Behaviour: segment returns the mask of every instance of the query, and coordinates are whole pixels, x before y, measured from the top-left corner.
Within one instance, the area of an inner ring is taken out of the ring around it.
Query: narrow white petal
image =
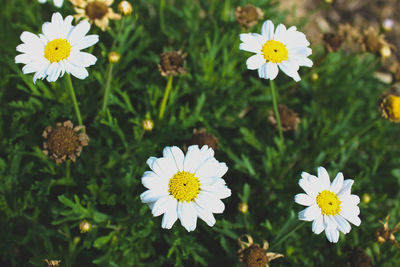
[[[80,22],[77,26],[74,27],[67,38],[68,42],[73,46],[83,41],[85,35],[86,35],[90,28],[90,26],[89,22],[85,20],[85,21]]]
[[[338,232],[337,228],[326,228],[325,230],[326,236],[329,242],[333,243],[337,243],[339,238],[339,230]]]
[[[188,148],[188,151],[185,157],[183,165],[184,170],[192,173],[196,172],[196,170],[210,158],[214,158],[214,153],[213,149],[205,145],[200,150],[197,145],[193,145]]]
[[[54,0],[54,5],[59,8],[61,8],[63,4],[63,0]]]
[[[356,195],[352,194],[350,195],[346,194],[344,197],[340,198],[340,202],[341,201],[343,206],[351,206],[358,205],[360,202],[360,198]]]
[[[248,69],[253,70],[260,68],[266,61],[263,55],[261,54],[257,54],[248,58],[246,62],[247,66]]]
[[[317,234],[319,234],[325,229],[323,223],[323,218],[322,214],[319,214],[314,220],[312,224],[312,231]]]
[[[262,65],[258,70],[259,77],[262,78],[267,79],[267,63],[266,63]]]
[[[50,66],[47,71],[47,80],[50,82],[55,82],[59,76],[61,71],[59,68],[59,64],[57,62],[53,62]]]
[[[240,40],[243,42],[239,45],[239,49],[242,50],[255,53],[260,53],[262,48],[262,44],[260,43],[259,38],[255,35],[251,33],[246,33],[248,34],[240,34]]]
[[[221,213],[224,211],[225,207],[224,203],[214,195],[204,191],[201,191],[195,200],[196,203],[203,208],[208,210],[212,212],[213,213]]]
[[[172,198],[172,200],[166,210],[163,217],[162,222],[162,228],[169,229],[171,229],[173,225],[176,221],[178,219],[177,212],[177,200],[174,198]]]
[[[165,196],[169,194],[168,192],[157,191],[153,190],[147,190],[140,195],[140,200],[141,198],[142,203],[148,203],[157,201],[159,198]]]
[[[316,218],[321,214],[321,211],[319,207],[315,204],[315,205],[310,206],[299,212],[298,217],[301,220],[308,221],[312,221]]]
[[[198,217],[204,221],[205,222],[211,227],[215,224],[216,221],[212,213],[208,210],[203,208],[196,203],[193,205],[195,206]]]
[[[301,205],[310,206],[314,204],[315,204],[315,198],[313,198],[306,194],[302,193],[295,195],[295,202]]]
[[[349,233],[351,229],[351,225],[349,224],[347,220],[345,220],[341,215],[337,215],[333,217],[337,224],[338,228],[338,230],[345,234]]]
[[[183,201],[185,202],[178,202],[177,210],[178,216],[181,222],[182,226],[189,232],[195,230],[197,222],[197,215],[196,210],[193,203],[189,202],[190,203]]]
[[[338,193],[338,197],[341,198],[347,196],[345,195],[350,195],[351,191],[351,188],[354,182],[355,181],[351,179],[348,179],[344,180],[342,188]]]
[[[76,44],[76,48],[79,50],[81,50],[89,47],[95,44],[99,41],[99,36],[97,35],[87,35],[89,36],[85,36],[82,41]]]
[[[184,157],[185,157],[181,149],[176,146],[172,146],[174,147],[165,147],[163,151],[163,156],[166,158],[171,158],[175,165],[177,170],[182,171],[183,171],[183,165]]]
[[[264,22],[261,29],[261,34],[266,37],[267,40],[271,40],[274,39],[274,25],[271,20],[268,20]]]
[[[335,193],[336,194],[342,189],[344,178],[343,174],[340,171],[336,176],[332,183],[331,183],[330,187],[330,191]]]
[[[169,206],[174,203],[174,198],[170,195],[165,196],[161,197],[155,201],[154,205],[152,209],[152,213],[154,217],[156,217],[166,212]]]
[[[267,65],[267,79],[274,80],[278,74],[279,70],[278,71],[278,66],[277,64],[272,62],[268,62]]]
[[[280,62],[282,63],[278,63],[279,68],[287,75],[292,78],[297,82],[301,80],[301,79],[298,73],[299,65],[298,65],[294,62],[287,60],[285,61]]]
[[[283,43],[284,41],[284,37],[286,33],[286,29],[285,25],[281,24],[279,24],[276,29],[275,33],[274,34],[274,40],[275,40],[279,41]]]
[[[330,186],[330,180],[329,175],[325,168],[323,167],[318,167],[318,177],[324,189],[325,190],[329,190]]]
[[[359,212],[359,208],[358,210],[354,209],[353,210],[348,208],[346,209],[341,209],[340,213],[338,213],[342,216],[347,220],[353,224],[357,226],[359,226],[361,223],[361,221],[359,217],[358,216]]]
[[[90,75],[84,67],[80,67],[68,62],[66,65],[66,72],[71,74],[77,78],[80,79],[84,79]]]

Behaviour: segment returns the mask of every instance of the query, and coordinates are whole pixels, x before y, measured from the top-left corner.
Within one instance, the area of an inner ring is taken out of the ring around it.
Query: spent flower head
[[[384,222],[380,220],[378,221],[382,224],[383,228],[377,228],[375,231],[375,236],[378,242],[382,244],[388,241],[398,248],[400,248],[400,246],[394,235],[396,232],[400,230],[400,222],[396,224],[394,228],[390,229],[388,221],[389,221],[389,215],[386,217]]]
[[[268,263],[273,260],[277,258],[284,257],[284,255],[282,254],[271,252],[267,252],[269,247],[269,243],[265,240],[263,240],[263,244],[262,248],[259,244],[254,243],[253,238],[249,235],[243,235],[237,239],[240,247],[238,251],[239,257],[240,263],[241,261],[243,267],[269,267]],[[243,241],[242,238],[246,238],[247,242]]]
[[[186,69],[184,67],[186,54],[182,54],[182,50],[177,50],[179,51],[173,51],[161,53],[159,56],[160,62],[159,60],[158,68],[162,76],[176,76],[180,74],[184,74],[186,73]]]
[[[332,183],[330,181],[329,175],[324,167],[318,167],[318,177],[305,172],[301,173],[302,179],[298,180],[300,186],[307,194],[302,193],[295,196],[295,202],[308,207],[300,212],[298,216],[300,220],[309,221],[313,221],[312,230],[314,233],[319,234],[325,230],[326,237],[330,242],[334,243],[338,242],[339,236],[339,231],[345,234],[349,233],[351,229],[350,222],[358,227],[362,222],[358,216],[360,212],[358,205],[361,199],[356,195],[351,194],[351,190],[354,180],[350,179],[344,180],[343,174],[340,171]]]
[[[44,259],[43,262],[47,264],[47,267],[59,267],[60,265],[61,260],[52,260]]]
[[[214,150],[204,145],[200,150],[197,145],[188,147],[188,151],[185,156],[180,148],[175,146],[163,148],[163,157],[159,158],[151,157],[146,161],[152,171],[146,171],[142,178],[142,183],[148,190],[141,194],[140,197],[142,202],[148,204],[152,211],[154,217],[164,214],[162,221],[162,228],[170,229],[178,218],[187,231],[192,231],[196,229],[197,221],[198,217],[204,221],[210,226],[215,225],[215,219],[212,213],[222,213],[225,208],[225,204],[220,200],[231,196],[231,190],[226,186],[225,181],[221,177],[227,172],[228,168],[225,163],[218,162],[214,157]]]
[[[247,6],[241,7],[243,6],[238,6],[235,11],[234,16],[235,16],[235,20],[242,26],[247,27],[245,28],[250,28],[257,24],[259,20],[263,18],[264,14],[262,10],[258,7],[256,7],[250,4],[245,5]]]
[[[279,24],[275,30],[272,21],[268,20],[264,22],[261,30],[261,34],[253,33],[240,34],[240,39],[242,42],[239,47],[242,50],[248,51],[256,54],[247,59],[247,69],[254,70],[258,69],[259,78],[271,79],[271,80],[275,79],[278,73],[278,67],[287,75],[292,78],[297,82],[301,80],[298,71],[300,66],[312,67],[313,63],[308,57],[312,52],[311,48],[308,47],[310,43],[307,40],[305,35],[301,32],[297,31],[297,27],[293,26],[287,29],[283,24]]]
[[[353,248],[347,257],[347,266],[350,267],[371,267],[371,259],[368,255],[364,250],[357,248]]]
[[[42,34],[36,35],[32,33],[25,31],[21,34],[20,38],[23,43],[17,46],[16,51],[23,53],[15,56],[15,62],[25,64],[22,70],[24,74],[35,73],[33,77],[34,84],[37,79],[43,79],[47,77],[48,82],[53,82],[66,73],[71,74],[80,79],[85,79],[89,74],[85,67],[94,65],[97,59],[96,57],[88,53],[79,51],[97,43],[99,39],[98,35],[86,35],[90,28],[89,22],[82,22],[75,26],[71,26],[72,16],[67,16],[64,21],[60,13],[53,13],[51,22],[45,22],[42,27]]]
[[[278,110],[281,122],[282,127],[282,131],[286,132],[289,131],[296,131],[298,125],[301,121],[297,113],[296,112],[285,105],[278,105]],[[277,127],[277,123],[275,115],[273,111],[270,111],[268,116],[268,120],[270,124]]]
[[[118,4],[117,8],[120,13],[125,16],[129,16],[133,12],[133,8],[131,4],[129,3],[131,2],[126,1],[122,1]]]
[[[74,10],[78,13],[74,16],[76,20],[84,19],[88,20],[91,24],[93,23],[103,31],[105,31],[109,26],[109,20],[121,20],[121,15],[114,12],[111,6],[114,0],[69,0],[74,6]]]
[[[219,142],[216,136],[211,133],[207,132],[208,131],[204,128],[199,128],[201,129],[194,129],[192,135],[188,141],[186,146],[194,145],[198,145],[200,147],[206,145],[211,148],[216,152],[219,150]]]
[[[61,163],[67,159],[67,158],[74,162],[81,152],[83,146],[87,146],[89,141],[89,137],[84,133],[79,133],[80,129],[84,129],[84,126],[79,126],[73,127],[72,121],[65,121],[64,123],[58,122],[55,129],[50,126],[46,127],[42,135],[46,140],[43,144],[43,153],[47,155],[56,160],[56,163]]]

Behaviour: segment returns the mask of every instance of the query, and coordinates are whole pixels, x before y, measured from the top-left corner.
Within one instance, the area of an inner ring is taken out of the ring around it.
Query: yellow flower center
[[[381,105],[383,109],[383,116],[390,120],[391,121],[395,122],[399,122],[400,120],[400,97],[398,96],[393,95],[389,95],[382,103]]]
[[[194,200],[200,192],[200,183],[198,178],[192,173],[184,171],[179,171],[170,179],[169,184],[169,188],[168,192],[176,199],[181,202],[185,201],[189,202]]]
[[[67,40],[58,38],[47,43],[44,50],[44,54],[45,58],[49,60],[51,63],[60,61],[68,58],[70,54],[71,46]]]
[[[326,190],[320,192],[316,198],[316,201],[318,205],[321,209],[323,215],[335,215],[339,213],[341,209],[340,208],[341,201],[338,198],[336,194],[330,191]]]
[[[274,63],[279,63],[288,59],[288,51],[284,44],[278,41],[273,40],[269,40],[263,45],[262,50],[265,59]]]

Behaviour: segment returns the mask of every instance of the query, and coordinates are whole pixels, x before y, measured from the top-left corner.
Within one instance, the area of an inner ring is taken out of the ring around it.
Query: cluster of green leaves
[[[396,266],[400,264],[398,250],[389,244],[378,245],[372,234],[380,219],[391,213],[390,226],[400,219],[399,205],[400,164],[397,126],[381,119],[362,135],[357,135],[378,115],[377,98],[388,86],[377,81],[372,75],[380,64],[373,55],[349,55],[342,51],[326,55],[324,49],[315,43],[312,58],[317,63],[312,69],[301,68],[302,81],[297,84],[280,72],[277,81],[279,100],[300,114],[301,123],[297,132],[285,134],[284,144],[277,136],[277,130],[268,124],[267,117],[273,106],[267,81],[258,78],[257,71],[247,71],[245,62],[249,54],[239,50],[239,34],[244,31],[234,20],[233,11],[237,5],[245,5],[248,1],[236,0],[223,1],[149,0],[132,2],[136,15],[125,19],[123,28],[119,22],[111,23],[111,29],[104,33],[93,27],[91,33],[100,34],[100,42],[90,50],[99,60],[89,70],[90,76],[83,81],[72,78],[90,143],[76,162],[70,164],[70,175],[66,175],[68,164],[58,165],[41,152],[43,129],[69,119],[77,124],[73,107],[63,77],[54,83],[38,81],[34,86],[31,75],[24,75],[14,61],[20,33],[25,30],[39,34],[43,21],[49,21],[55,9],[50,4],[40,5],[34,0],[5,0],[0,13],[0,104],[0,266],[43,266],[43,259],[62,259],[61,266],[239,266],[237,238],[243,234],[251,234],[258,243],[265,239],[271,242],[271,250],[285,254],[285,258],[276,260],[271,264],[277,266],[325,266],[329,263],[343,266],[349,251],[356,246],[366,250],[376,266]],[[166,145],[183,146],[195,128],[204,127],[219,138],[220,150],[215,157],[228,164],[229,170],[224,177],[233,195],[224,201],[227,210],[221,215],[216,215],[217,223],[212,229],[200,220],[194,232],[189,233],[177,222],[170,231],[161,229],[161,217],[153,218],[148,207],[141,203],[139,196],[144,190],[140,178],[147,167],[145,163],[149,156],[159,156]],[[310,223],[288,236],[284,235],[299,224],[296,213],[303,209],[292,200],[301,190],[297,183],[303,170],[314,174],[317,166],[325,166],[332,175],[341,170],[347,178],[355,179],[353,190],[357,195],[370,194],[371,203],[360,203],[362,224],[345,236],[341,234],[339,244],[330,244],[323,235],[312,234]],[[175,78],[163,121],[156,120],[166,81],[157,71],[158,53],[181,49],[187,53],[187,75]],[[112,48],[121,54],[121,61],[114,66],[108,108],[101,112],[108,65],[107,54]],[[283,21],[285,15],[277,11],[278,0],[252,1],[276,24]],[[145,132],[141,123],[146,117],[155,120],[153,132]],[[93,225],[89,233],[79,232],[79,223],[85,219]],[[66,0],[61,12],[64,17],[75,12]],[[244,215],[237,208],[240,202],[247,202],[250,210]],[[318,80],[311,80],[312,73],[320,75]],[[261,22],[252,31],[259,32]]]

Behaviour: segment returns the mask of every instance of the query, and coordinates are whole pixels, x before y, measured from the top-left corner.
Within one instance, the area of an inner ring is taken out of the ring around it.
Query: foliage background
[[[271,266],[344,266],[349,251],[358,246],[370,255],[374,266],[396,266],[400,264],[399,250],[389,244],[377,245],[372,232],[387,214],[391,215],[390,226],[400,220],[399,205],[400,162],[398,140],[399,126],[380,119],[366,134],[356,136],[369,122],[380,115],[377,108],[378,96],[390,86],[380,82],[372,75],[380,66],[379,59],[370,54],[354,55],[341,51],[324,56],[326,52],[320,44],[312,44],[315,65],[312,69],[300,69],[302,80],[297,84],[280,72],[277,81],[280,103],[286,104],[300,114],[302,120],[297,132],[285,134],[285,144],[279,142],[277,131],[266,122],[272,103],[267,81],[259,79],[256,71],[247,71],[245,61],[250,54],[239,50],[239,34],[245,31],[234,21],[233,12],[237,5],[255,4],[276,24],[284,21],[285,17],[295,18],[295,13],[278,11],[278,1],[267,0],[253,1],[185,1],[145,0],[132,2],[136,16],[131,17],[116,47],[123,59],[114,67],[111,96],[106,114],[101,112],[108,53],[113,43],[114,31],[104,33],[93,27],[90,32],[100,34],[100,41],[91,52],[99,58],[96,64],[88,69],[90,76],[84,81],[72,78],[83,118],[90,140],[75,164],[71,164],[71,178],[66,178],[66,164],[57,165],[41,153],[42,132],[46,126],[69,119],[78,124],[63,78],[54,83],[39,81],[34,86],[31,75],[22,75],[21,66],[14,63],[19,36],[25,30],[39,34],[43,21],[49,21],[56,8],[49,4],[42,5],[30,0],[5,0],[0,11],[0,195],[0,266],[44,266],[43,259],[61,259],[64,266],[238,266],[237,239],[242,234],[251,234],[260,244],[263,239],[270,241],[273,251],[285,254],[285,258],[272,261]],[[216,158],[227,163],[230,169],[224,177],[233,195],[224,201],[226,208],[224,214],[216,215],[217,223],[212,229],[200,220],[194,232],[189,233],[177,222],[171,230],[161,230],[161,217],[153,218],[148,207],[140,202],[139,195],[145,190],[139,179],[147,168],[145,162],[149,156],[161,156],[163,146],[172,145],[183,146],[195,128],[204,127],[218,137],[221,149]],[[369,194],[372,202],[360,204],[362,224],[345,236],[341,235],[338,244],[330,244],[323,235],[312,234],[310,222],[276,246],[280,231],[299,223],[295,217],[302,208],[293,201],[294,195],[302,191],[297,183],[303,170],[314,174],[318,166],[325,166],[332,176],[341,170],[347,178],[356,179],[352,190],[357,195]],[[157,70],[158,54],[163,51],[177,50],[182,47],[187,54],[187,75],[175,78],[164,119],[157,122],[158,109],[166,82]],[[140,123],[145,117],[155,119],[155,129],[145,133]],[[84,218],[94,225],[90,233],[80,233],[79,224]],[[61,12],[64,17],[75,12],[66,0]],[[245,200],[250,208],[247,214],[240,213],[236,206]],[[320,79],[311,81],[311,73],[318,73]],[[262,21],[250,31],[259,32]],[[305,21],[298,21],[300,30]]]

